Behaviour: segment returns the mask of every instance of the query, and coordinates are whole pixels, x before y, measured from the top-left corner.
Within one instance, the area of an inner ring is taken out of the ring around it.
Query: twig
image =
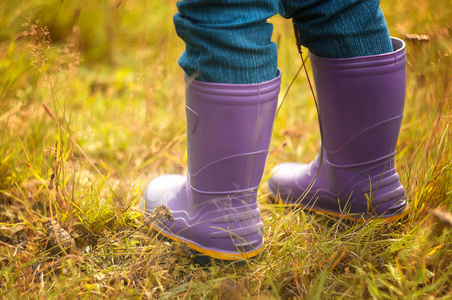
[[[7,243],[6,243],[2,241],[0,241],[0,245],[6,246],[11,248],[16,249],[16,247]]]

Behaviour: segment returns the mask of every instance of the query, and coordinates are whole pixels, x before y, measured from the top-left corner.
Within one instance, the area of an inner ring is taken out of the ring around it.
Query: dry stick
[[[299,71],[303,68],[313,97],[317,112],[319,125],[319,128],[321,139],[323,142],[323,131],[321,122],[318,102],[316,98],[312,84],[307,70],[305,62],[309,56],[307,56],[304,60],[303,57],[302,47],[299,30],[296,24],[293,22],[293,27],[296,41],[297,49],[302,61],[302,65]],[[321,164],[322,166],[324,146],[322,141],[319,155],[319,165],[315,175],[308,186],[305,191],[300,197],[297,201],[301,202],[307,195],[311,190],[319,174]],[[285,97],[287,95],[287,91],[286,93]],[[294,79],[291,84],[293,83]]]
[[[302,60],[302,64],[295,75],[288,87],[283,97],[283,99],[280,105],[277,110],[276,115],[277,116],[281,108],[284,103],[289,92],[295,80],[298,76],[302,69],[304,68],[309,84],[311,88],[311,91],[315,100],[315,96],[313,92],[313,91],[306,68],[305,63],[307,60],[309,56],[306,56],[303,60],[303,56],[301,43],[298,29],[294,23],[294,30],[296,41],[297,48],[298,52],[300,55]]]
[[[16,247],[12,245],[2,241],[0,241],[0,245],[6,246],[11,248],[16,249]]]
[[[302,69],[304,65],[304,62],[308,59],[308,55],[304,60],[303,64],[302,64],[293,78],[286,91],[283,97],[283,99],[276,112],[276,116],[277,116],[283,104],[284,104],[288,94],[294,82],[298,76]]]

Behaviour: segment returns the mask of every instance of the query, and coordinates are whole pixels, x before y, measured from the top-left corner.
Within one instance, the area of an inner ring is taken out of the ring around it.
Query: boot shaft
[[[259,185],[264,169],[271,137],[281,78],[281,72],[274,80],[258,84],[240,85],[208,83],[192,80],[186,76],[187,85],[186,96],[187,129],[188,165],[188,176],[190,185],[197,193],[216,194],[231,194],[256,190]]]
[[[351,167],[384,159],[394,155],[403,114],[406,84],[406,56],[404,41],[392,38],[394,52],[368,57],[362,57],[343,59],[326,59],[310,54],[316,87],[319,108],[325,158],[330,164],[340,167]]]

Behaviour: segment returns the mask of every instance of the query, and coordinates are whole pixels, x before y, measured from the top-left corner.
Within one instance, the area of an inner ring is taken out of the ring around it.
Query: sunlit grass
[[[451,139],[452,53],[452,9],[447,1],[422,0],[417,2],[384,1],[382,5],[392,35],[403,38],[408,34],[428,35],[429,41],[407,40],[408,62],[408,84],[404,118],[397,147],[396,164],[407,193],[410,213],[406,221],[390,225],[378,220],[355,224],[310,214],[268,203],[268,192],[263,186],[258,197],[264,222],[265,248],[258,260],[250,260],[240,264],[216,264],[204,268],[194,264],[184,246],[157,240],[142,219],[139,204],[144,186],[153,178],[164,173],[186,173],[184,82],[177,60],[184,46],[173,31],[172,16],[176,12],[175,1],[104,1],[79,4],[69,1],[37,1],[5,1],[0,4],[0,221],[0,297],[13,299],[26,298],[231,298],[337,298],[418,299],[451,297],[452,266],[451,228],[430,216],[432,209],[452,210],[452,143]],[[314,158],[320,146],[316,110],[306,77],[302,71],[289,91],[276,119],[270,152],[263,183],[276,163],[289,160],[307,162]],[[279,50],[279,66],[283,71],[282,95],[286,92],[301,64],[289,21],[276,17],[271,20],[275,27],[274,38]],[[46,223],[53,218],[74,238],[76,246],[57,255]],[[48,35],[42,26],[50,26]]]

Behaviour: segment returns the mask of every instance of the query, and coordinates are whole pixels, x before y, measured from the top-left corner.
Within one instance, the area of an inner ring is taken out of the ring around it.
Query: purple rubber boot
[[[263,245],[263,225],[257,203],[257,193],[266,162],[280,86],[281,76],[279,70],[277,78],[258,84],[222,84],[202,82],[186,77],[187,148],[188,156],[188,176],[164,175],[153,180],[144,191],[143,209],[149,213],[158,206],[165,205],[170,209],[174,220],[152,226],[169,239],[185,242],[191,249],[214,258],[225,260],[238,260],[259,255]]]
[[[310,54],[317,94],[322,137],[322,151],[310,164],[288,163],[279,164],[274,169],[268,183],[272,195],[287,203],[298,205],[305,209],[355,221],[363,221],[368,218],[377,217],[393,221],[405,215],[407,206],[405,192],[395,168],[394,160],[395,150],[403,114],[406,84],[406,59],[405,44],[401,39],[392,38],[394,52],[373,56],[339,59],[326,59]]]

